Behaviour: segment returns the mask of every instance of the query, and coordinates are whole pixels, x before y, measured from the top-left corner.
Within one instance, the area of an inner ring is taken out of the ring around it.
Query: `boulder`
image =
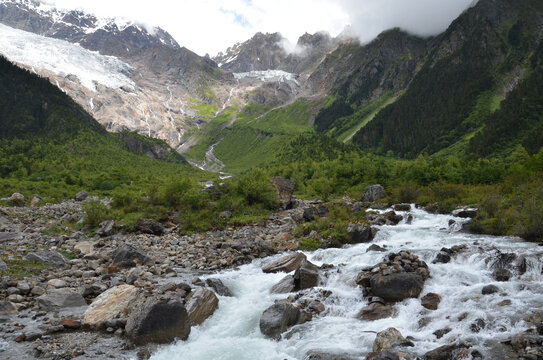
[[[276,284],[270,289],[270,293],[275,294],[283,294],[292,292],[296,291],[296,288],[293,275],[286,275],[280,282]]]
[[[230,211],[223,211],[219,214],[219,218],[222,219],[228,219],[232,218],[232,212]]]
[[[34,195],[31,200],[31,204],[30,202],[31,207],[35,207],[42,199],[40,196],[36,195]]]
[[[107,220],[100,223],[98,229],[96,230],[96,234],[102,237],[104,237],[112,235],[114,231],[114,227],[115,223],[114,220]]]
[[[370,283],[371,277],[374,275],[369,271],[363,271],[358,274],[356,279],[355,282],[358,285],[365,287],[371,287],[371,281]]]
[[[153,260],[138,250],[129,245],[124,245],[113,252],[112,256],[113,260],[112,262],[112,266],[125,267],[133,267],[138,264],[143,265],[149,265],[153,263]]]
[[[136,345],[144,345],[148,343],[158,343],[160,344],[169,343],[177,339],[185,340],[189,337],[191,327],[189,319],[188,313],[181,300],[169,298],[163,299],[158,299],[152,298],[140,307],[133,311],[125,326],[126,335],[131,342]]]
[[[207,279],[206,280],[206,284],[215,290],[215,291],[218,295],[223,296],[232,297],[233,295],[229,288],[224,285],[221,280],[213,278],[209,278]]]
[[[499,289],[497,286],[493,285],[487,285],[483,287],[482,291],[482,295],[487,295],[496,293],[500,290]]]
[[[388,251],[384,248],[378,245],[374,244],[371,244],[366,251],[367,252],[373,251],[380,252],[384,252]]]
[[[365,202],[371,202],[384,198],[386,195],[382,186],[378,184],[374,185],[373,185],[366,187],[366,191],[362,197],[362,201]]]
[[[60,289],[51,289],[47,291],[42,295],[37,298],[37,302],[40,309],[46,311],[56,311],[61,310],[68,307],[78,307],[87,305],[86,301],[80,293],[70,289],[66,288],[62,288]]]
[[[444,345],[437,348],[428,352],[423,356],[427,360],[447,360],[451,358],[453,354],[453,352],[456,348],[457,347],[455,344],[445,345]]]
[[[106,322],[113,319],[126,318],[131,308],[139,295],[139,289],[131,285],[124,284],[109,289],[101,294],[96,298],[85,312],[82,319],[82,325],[87,328],[98,329],[105,327]]]
[[[270,182],[276,191],[282,208],[285,209],[292,207],[291,201],[294,190],[296,184],[294,181],[281,177],[274,177],[270,179]]]
[[[477,208],[460,208],[462,209],[457,209],[453,211],[452,210],[452,215],[457,217],[466,218],[474,218],[477,214]]]
[[[266,273],[287,272],[288,273],[297,269],[301,267],[302,263],[307,260],[306,255],[300,252],[296,252],[283,257],[266,265],[262,268],[262,272]]]
[[[407,359],[401,354],[393,351],[385,350],[378,353],[373,352],[369,354],[366,358],[366,360],[402,360]]]
[[[378,296],[389,302],[394,302],[401,301],[407,298],[414,298],[418,297],[423,288],[424,284],[423,278],[419,275],[415,273],[391,273],[393,274],[385,275],[377,274],[372,276],[370,280],[371,290],[374,296]]]
[[[20,207],[24,207],[25,205],[25,196],[17,192],[14,192],[8,199],[8,201],[10,205]]]
[[[310,207],[304,208],[302,211],[302,216],[304,221],[308,222],[312,221],[317,217],[325,217],[327,214],[329,210],[325,207],[321,206],[312,206]]]
[[[360,311],[357,315],[357,319],[363,320],[372,321],[390,317],[394,316],[394,309],[392,306],[383,304],[378,302],[373,302],[360,310]]]
[[[441,300],[441,296],[439,294],[433,293],[427,293],[421,300],[421,305],[426,308],[432,310],[437,310],[439,304]]]
[[[391,348],[395,345],[400,344],[405,342],[406,340],[398,330],[392,327],[391,327],[378,333],[377,334],[373,344],[373,352],[380,352]]]
[[[352,357],[348,355],[336,354],[325,353],[318,351],[310,351],[305,354],[303,360],[354,360],[359,358],[357,357]]]
[[[89,195],[87,191],[81,190],[83,191],[78,192],[74,197],[75,201],[81,202],[82,201],[86,200],[88,196]]]
[[[0,232],[0,243],[15,240],[20,240],[24,238],[23,233],[19,232]]]
[[[0,260],[0,271],[4,271],[8,269],[8,266],[7,265],[4,261]]]
[[[55,251],[44,251],[40,252],[31,252],[26,255],[27,260],[39,262],[48,265],[56,267],[63,267],[67,265],[67,259],[62,255]]]
[[[150,234],[159,236],[163,234],[164,230],[164,228],[162,224],[151,220],[139,219],[136,226],[136,230],[146,234]]]
[[[277,341],[281,338],[281,334],[290,328],[295,325],[304,323],[311,320],[311,315],[288,302],[286,300],[282,301],[279,301],[265,310],[260,320],[259,326],[262,334]]]
[[[76,250],[80,252],[80,253],[84,255],[88,255],[94,252],[94,245],[89,241],[80,241],[82,242],[78,242],[74,247],[74,250]]]
[[[13,315],[17,315],[18,312],[17,309],[14,304],[8,301],[0,301],[0,316],[6,316]]]
[[[394,211],[389,211],[381,215],[386,219],[387,226],[388,225],[396,225],[401,221],[403,220],[403,216],[395,213]]]
[[[301,290],[311,288],[317,285],[319,280],[319,275],[318,270],[311,266],[307,266],[312,263],[306,262],[306,266],[302,266],[302,267],[296,270],[294,274],[294,283],[296,290]]]
[[[510,271],[506,269],[500,268],[502,269],[496,269],[493,273],[492,275],[495,280],[497,281],[504,282],[509,281],[512,275]]]
[[[395,204],[393,207],[394,210],[397,211],[410,211],[411,209],[411,204],[406,203],[402,203],[400,204]]]
[[[197,288],[188,295],[186,299],[186,307],[188,314],[190,326],[194,326],[198,325],[202,323],[209,317],[213,314],[218,307],[219,300],[215,294],[211,291],[204,288]]]
[[[347,226],[348,241],[349,239],[348,243],[353,244],[363,243],[370,242],[374,237],[374,233],[371,228],[369,224],[365,223],[349,223]]]
[[[443,251],[440,251],[436,256],[436,257],[432,262],[433,264],[442,263],[449,263],[451,259],[451,256],[447,253]]]

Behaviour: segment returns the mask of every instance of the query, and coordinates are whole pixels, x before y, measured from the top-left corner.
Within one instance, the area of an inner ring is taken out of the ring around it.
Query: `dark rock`
[[[443,329],[437,330],[433,333],[436,337],[438,339],[442,338],[445,335],[451,331],[452,331],[452,329],[447,327]]]
[[[218,295],[223,296],[232,297],[233,295],[228,287],[227,287],[223,284],[221,280],[213,278],[210,278],[206,279],[206,284],[215,290],[215,291]]]
[[[442,263],[446,263],[450,262],[451,258],[451,257],[448,253],[441,251],[436,255],[436,257],[432,262],[433,264]]]
[[[291,201],[294,190],[296,184],[294,181],[281,177],[274,177],[270,179],[270,182],[275,189],[277,193],[282,209],[287,209],[292,207]]]
[[[428,352],[424,355],[424,359],[429,360],[448,360],[452,357],[453,351],[458,347],[454,344],[449,344],[451,345],[447,345],[441,346],[435,349]]]
[[[411,204],[405,203],[401,203],[403,204],[395,204],[393,207],[394,210],[397,211],[410,211],[411,209]]]
[[[366,251],[367,252],[373,251],[380,252],[386,252],[386,249],[378,245],[374,244],[371,244]]]
[[[137,264],[146,265],[152,264],[153,260],[138,250],[129,245],[124,245],[113,252],[112,256],[113,260],[112,265],[120,267],[133,267]]]
[[[365,223],[349,223],[347,226],[347,232],[349,239],[348,243],[353,244],[363,243],[370,242],[374,238],[374,234],[369,224]]]
[[[378,302],[374,302],[361,309],[359,313],[357,314],[357,318],[363,320],[372,321],[390,317],[394,316],[394,308],[389,305],[385,305]]]
[[[384,198],[386,195],[382,186],[378,184],[374,185],[372,185],[367,187],[362,199],[363,202],[371,202]]]
[[[399,355],[398,353],[393,351],[386,350],[378,353],[373,352],[369,354],[366,358],[366,360],[397,360],[404,359],[404,357]]]
[[[361,271],[357,276],[356,281],[355,279],[356,284],[365,287],[370,287],[371,285],[370,280],[373,275],[370,271]]]
[[[493,285],[487,285],[483,287],[482,292],[483,295],[487,295],[496,293],[500,290],[499,289],[497,286]]]
[[[96,234],[102,237],[104,237],[112,235],[114,231],[114,227],[115,223],[114,220],[107,220],[100,223],[98,229],[96,230]]]
[[[359,359],[356,357],[352,357],[347,355],[337,354],[333,354],[325,353],[317,351],[308,351],[310,352],[306,353],[303,359],[306,360],[352,360]]]
[[[387,224],[397,225],[399,222],[403,220],[403,216],[400,215],[395,213],[394,211],[391,211],[384,213],[383,216],[387,221]]]
[[[406,223],[407,225],[411,225],[413,220],[413,216],[412,214],[408,214],[407,216]]]
[[[480,318],[477,318],[470,326],[470,328],[472,332],[477,333],[479,332],[486,327],[486,324],[484,320]]]
[[[494,271],[492,275],[495,280],[497,281],[504,282],[509,281],[512,275],[510,271],[502,268],[503,269],[497,269]]]
[[[125,328],[127,336],[131,342],[137,345],[143,345],[149,343],[169,343],[177,339],[185,340],[189,337],[191,327],[187,311],[181,301],[173,299],[164,299],[160,300],[152,299],[145,304],[134,311],[128,320]]]
[[[301,310],[297,307],[286,301],[280,301],[266,309],[261,317],[259,326],[262,333],[264,335],[275,340],[279,340],[281,338],[281,334],[293,326],[298,324],[302,324],[310,320],[311,320],[311,315]]]
[[[53,289],[49,290],[44,294],[37,298],[37,302],[40,309],[47,311],[56,311],[61,310],[68,307],[75,307],[86,306],[87,304],[85,300],[81,294],[75,291],[71,290],[67,288],[62,288],[60,289]]]
[[[296,270],[294,274],[294,282],[296,290],[301,290],[311,288],[318,284],[319,276],[318,270],[316,270],[310,266],[303,266]],[[308,263],[310,262],[305,262]]]
[[[286,272],[288,273],[301,267],[303,262],[308,258],[302,253],[296,252],[283,257],[264,266],[261,270],[265,273]]]
[[[84,190],[79,192],[75,195],[74,199],[79,202],[86,200],[89,194],[85,191]]]
[[[67,265],[67,261],[64,256],[54,251],[44,251],[42,252],[32,252],[27,254],[26,257],[27,260],[34,261],[42,263],[56,267],[63,267]]]
[[[457,209],[453,211],[452,210],[452,215],[457,217],[466,218],[474,218],[477,214],[477,209],[475,208],[463,208],[461,209]]]
[[[18,240],[23,239],[23,233],[17,232],[0,232],[0,243],[9,241],[14,240]]]
[[[435,293],[427,293],[421,300],[421,305],[426,308],[432,310],[437,310],[439,304],[441,300],[441,296]]]
[[[292,275],[286,275],[280,282],[276,284],[270,289],[270,293],[275,294],[281,294],[288,293],[296,291],[296,287],[294,281],[294,276]]]
[[[62,321],[61,319],[60,325],[67,329],[77,329],[81,328],[81,322],[80,320],[70,319],[63,319]]]
[[[136,230],[146,234],[150,234],[159,236],[163,234],[164,230],[164,228],[162,224],[161,223],[150,220],[143,219],[139,219],[136,226]]]
[[[317,217],[324,217],[328,214],[328,209],[324,207],[320,206],[317,207],[313,206],[311,207],[305,208],[304,207],[302,216],[304,220],[304,221],[308,222],[312,221]]]
[[[188,314],[190,326],[194,326],[198,325],[202,323],[213,314],[218,307],[219,301],[216,295],[211,291],[207,289],[203,288],[197,288],[189,294],[185,300],[186,307]]]
[[[378,333],[377,334],[373,344],[373,352],[380,352],[389,349],[395,345],[400,344],[406,341],[406,340],[398,330],[392,327],[391,327]]]
[[[377,274],[371,277],[370,281],[372,293],[376,296],[382,297],[386,301],[394,302],[403,300],[407,298],[414,298],[418,297],[423,288],[424,283],[423,279],[420,275],[413,273],[394,273],[389,275],[385,275]]]

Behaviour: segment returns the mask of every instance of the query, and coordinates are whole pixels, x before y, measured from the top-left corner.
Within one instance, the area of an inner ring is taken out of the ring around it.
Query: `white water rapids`
[[[543,288],[541,263],[543,248],[514,238],[479,236],[449,230],[448,221],[451,216],[429,214],[421,210],[412,209],[413,220],[411,226],[403,222],[396,226],[381,226],[376,238],[370,244],[360,244],[339,249],[326,249],[306,253],[310,261],[318,265],[326,263],[335,265],[327,277],[321,276],[319,287],[333,292],[324,302],[326,311],[309,322],[294,327],[285,333],[280,341],[267,340],[259,331],[259,321],[263,311],[278,299],[284,299],[288,295],[271,295],[268,290],[283,278],[285,274],[263,274],[261,266],[282,256],[260,259],[238,269],[212,275],[229,287],[235,296],[230,298],[220,296],[219,307],[212,317],[199,326],[192,328],[189,339],[161,348],[152,356],[153,360],[191,359],[196,360],[303,359],[311,350],[363,359],[371,350],[376,333],[390,327],[396,327],[404,337],[413,336],[415,347],[410,349],[419,354],[450,343],[461,342],[472,344],[484,354],[485,348],[524,330],[528,327],[523,318],[543,306]],[[373,321],[358,320],[355,315],[368,303],[363,299],[362,291],[354,282],[361,269],[381,262],[389,251],[410,250],[428,264],[431,276],[425,283],[424,288],[418,299],[408,299],[394,305],[397,313],[394,317]],[[504,253],[514,253],[518,256],[527,255],[529,268],[522,276],[516,274],[509,282],[498,282],[493,279],[489,260],[497,249]],[[467,250],[461,252],[446,264],[431,264],[440,248],[468,244]],[[442,300],[437,310],[429,311],[421,306],[420,298],[430,292],[441,294]],[[471,332],[470,325],[477,319],[483,319],[487,326],[478,333]],[[499,293],[482,296],[481,289],[490,283],[499,287]],[[386,252],[365,252],[372,243],[388,248]],[[438,340],[433,332],[450,326],[451,331]],[[497,306],[505,299],[511,300],[511,305]],[[466,319],[457,319],[464,314]]]

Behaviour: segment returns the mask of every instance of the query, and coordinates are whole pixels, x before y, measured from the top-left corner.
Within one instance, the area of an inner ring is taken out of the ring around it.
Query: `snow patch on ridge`
[[[233,73],[234,78],[238,79],[249,78],[255,78],[260,80],[264,82],[272,80],[277,80],[280,82],[287,80],[292,81],[299,85],[298,81],[296,80],[298,76],[295,74],[290,73],[280,70],[266,70],[262,71],[254,71],[239,73]]]
[[[10,60],[32,67],[49,71],[60,76],[74,75],[78,78],[82,85],[92,91],[96,91],[96,83],[111,88],[119,88],[123,86],[134,88],[135,84],[128,76],[130,72],[134,70],[131,66],[112,56],[104,56],[68,42],[61,40],[49,38],[16,29],[0,24],[0,52]]]

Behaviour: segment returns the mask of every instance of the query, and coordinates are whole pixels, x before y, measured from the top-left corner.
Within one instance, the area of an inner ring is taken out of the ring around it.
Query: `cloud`
[[[385,30],[398,27],[410,33],[425,37],[438,34],[444,31],[450,24],[455,19],[467,8],[477,2],[473,0],[340,0],[343,7],[350,17],[353,32],[364,43],[370,41]]]

